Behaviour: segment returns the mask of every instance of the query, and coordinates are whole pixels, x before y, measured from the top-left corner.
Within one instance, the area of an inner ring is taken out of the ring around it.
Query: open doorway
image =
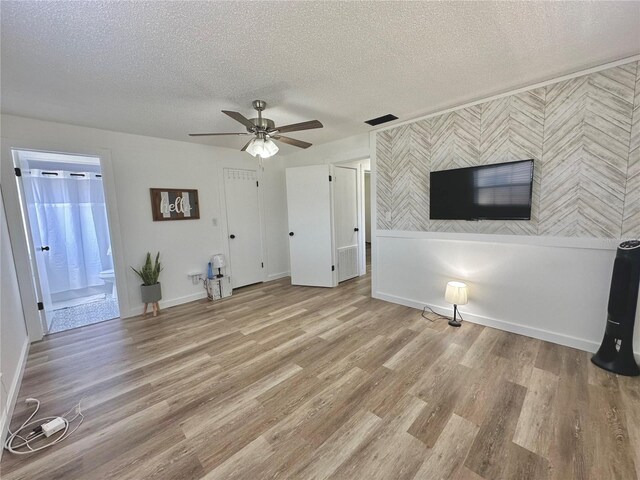
[[[96,157],[27,150],[12,150],[14,164],[17,168],[20,203],[34,283],[43,309],[42,326],[45,334],[55,333],[119,317],[119,312],[115,276],[100,159]]]
[[[369,158],[353,160],[343,161],[334,163],[335,168],[350,168],[355,169],[357,173],[356,183],[357,201],[355,206],[357,211],[357,234],[358,256],[358,275],[361,276],[366,274],[370,269],[371,232],[370,217],[370,171],[371,163]],[[341,208],[337,203],[335,208]],[[353,208],[349,206],[349,211]]]
[[[335,180],[334,185],[334,223],[338,270],[338,283],[359,276],[360,272],[359,265],[361,245],[360,227],[358,205],[358,167],[335,166],[334,171]]]

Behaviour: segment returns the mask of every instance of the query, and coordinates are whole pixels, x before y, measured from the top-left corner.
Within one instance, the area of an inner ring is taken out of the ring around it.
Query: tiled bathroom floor
[[[54,311],[52,323],[49,333],[55,333],[92,324],[119,317],[119,313],[117,300],[112,298],[108,298],[99,301],[61,309]]]

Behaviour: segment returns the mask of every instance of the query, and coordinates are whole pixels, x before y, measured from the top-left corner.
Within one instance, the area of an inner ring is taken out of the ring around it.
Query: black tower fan
[[[591,358],[594,364],[606,370],[619,374],[629,376],[640,376],[640,369],[635,361],[633,351],[633,334],[640,283],[640,241],[633,240],[621,243],[618,248],[613,270],[608,307],[608,314],[604,338],[598,352]]]

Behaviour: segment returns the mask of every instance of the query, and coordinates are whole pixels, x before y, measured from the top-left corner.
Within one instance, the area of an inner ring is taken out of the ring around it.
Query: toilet
[[[112,298],[117,300],[117,292],[115,280],[115,274],[114,269],[108,269],[110,270],[101,271],[98,276],[105,282],[105,285],[109,286],[110,284],[112,291]]]

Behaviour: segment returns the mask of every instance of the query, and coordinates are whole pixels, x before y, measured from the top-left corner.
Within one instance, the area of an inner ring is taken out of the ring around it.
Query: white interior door
[[[297,285],[332,287],[336,285],[333,263],[332,199],[330,176],[331,172],[329,164],[313,166],[286,168],[286,177],[291,277],[292,284]]]
[[[371,243],[371,194],[370,181],[371,177],[370,172],[366,171],[364,175],[364,193],[365,197],[364,202],[365,224],[365,243]]]
[[[359,275],[359,255],[358,240],[359,236],[357,200],[357,176],[358,172],[356,168],[336,166],[334,170],[335,179],[334,192],[335,229],[338,278],[339,283]]]
[[[46,243],[46,239],[41,238],[40,231],[35,214],[35,202],[33,196],[32,188],[30,184],[31,177],[22,174],[18,179],[20,187],[20,191],[28,246],[28,250],[32,267],[31,269],[33,281],[35,287],[37,300],[42,303],[43,309],[40,309],[41,319],[44,334],[50,330],[53,318],[53,309],[45,260],[45,256],[50,255],[50,248]],[[21,159],[18,159],[21,171],[27,171],[29,168],[28,163]]]
[[[236,288],[264,281],[263,270],[262,245],[258,196],[257,170],[234,169],[224,168],[224,181],[227,217],[227,225],[232,287]]]

